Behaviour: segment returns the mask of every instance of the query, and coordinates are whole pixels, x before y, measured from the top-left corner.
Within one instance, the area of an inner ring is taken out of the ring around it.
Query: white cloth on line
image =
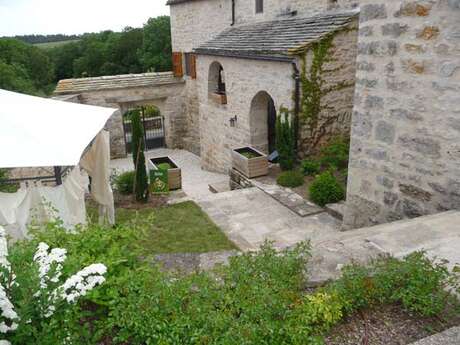
[[[63,224],[66,229],[72,229],[77,225],[86,223],[85,191],[84,187],[87,181],[81,173],[79,166],[76,166],[66,178],[63,184],[55,187],[37,186],[22,188],[15,193],[0,193],[0,225],[4,227],[9,235],[14,239],[23,239],[28,237],[28,226],[35,222],[39,224],[58,219],[62,220]]]
[[[89,150],[85,153],[80,161],[80,164],[84,170],[88,173],[91,178],[91,194],[94,199],[99,205],[99,221],[101,224],[107,222],[112,225],[115,223],[115,213],[113,193],[110,183],[110,136],[108,131],[102,130],[95,138]]]

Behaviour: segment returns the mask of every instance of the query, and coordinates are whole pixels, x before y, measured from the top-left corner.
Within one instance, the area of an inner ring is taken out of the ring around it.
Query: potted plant
[[[232,167],[240,172],[248,178],[253,178],[268,175],[268,157],[261,152],[251,147],[245,147],[232,150]]]
[[[177,165],[171,158],[167,157],[159,157],[150,159],[150,165],[153,170],[166,170],[168,173],[168,182],[169,190],[176,190],[182,188],[181,169]]]

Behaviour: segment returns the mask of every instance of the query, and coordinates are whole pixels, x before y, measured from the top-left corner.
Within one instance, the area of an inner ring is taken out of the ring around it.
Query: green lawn
[[[157,208],[138,210],[116,209],[116,220],[117,224],[126,225],[138,229],[142,232],[140,245],[145,249],[146,253],[154,254],[161,253],[199,253],[237,249],[236,247],[201,209],[198,205],[191,201]],[[90,214],[94,212],[90,210]]]

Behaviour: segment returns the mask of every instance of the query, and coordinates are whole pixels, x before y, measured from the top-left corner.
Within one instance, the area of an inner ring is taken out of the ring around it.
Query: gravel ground
[[[460,315],[451,311],[446,311],[442,316],[433,318],[425,318],[407,313],[398,305],[392,305],[373,308],[373,309],[357,313],[334,328],[326,339],[326,345],[407,345],[436,333],[443,331],[449,328],[460,324]]]

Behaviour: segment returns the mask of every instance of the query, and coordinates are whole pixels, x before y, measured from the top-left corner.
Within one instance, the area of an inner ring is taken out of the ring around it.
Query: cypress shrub
[[[143,127],[140,117],[139,111],[134,111],[131,113],[132,133],[133,161],[135,168],[135,185],[134,189],[136,201],[141,202],[146,202],[148,199],[148,180],[146,167],[145,162],[145,157],[144,153],[145,147]]]
[[[284,171],[292,170],[294,166],[296,158],[295,155],[295,140],[294,129],[290,122],[289,115],[289,111],[285,108],[281,108],[281,114],[277,117],[276,128],[276,144],[279,157],[280,168]]]

